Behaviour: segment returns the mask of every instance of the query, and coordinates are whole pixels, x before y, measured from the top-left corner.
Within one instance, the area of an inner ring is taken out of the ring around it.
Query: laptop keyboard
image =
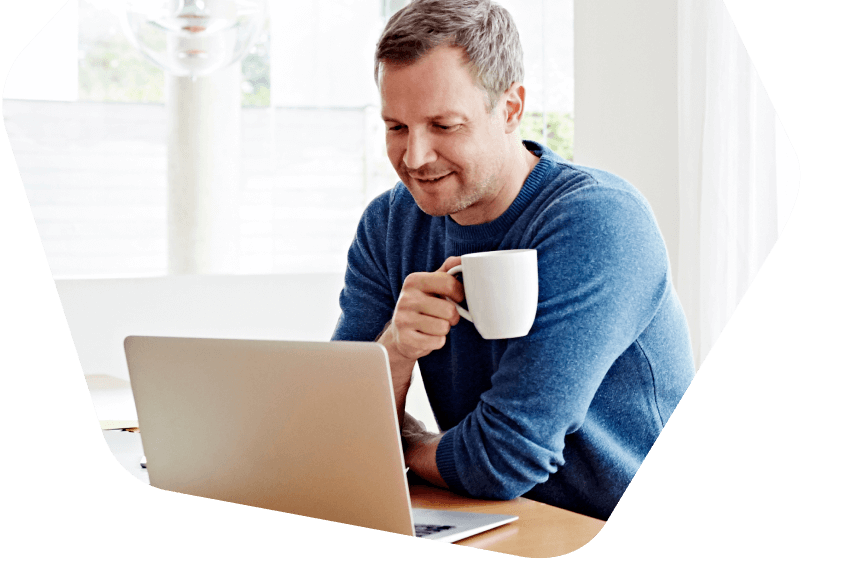
[[[420,524],[416,524],[414,525],[416,537],[423,537],[442,531],[454,528],[456,526],[442,525]]]

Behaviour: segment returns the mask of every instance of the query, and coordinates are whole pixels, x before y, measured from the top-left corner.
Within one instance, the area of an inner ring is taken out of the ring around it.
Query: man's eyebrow
[[[428,118],[428,122],[444,122],[448,120],[455,121],[463,123],[468,121],[467,117],[461,113],[457,112],[445,112]],[[403,124],[389,116],[382,114],[381,117],[384,122],[389,122]]]
[[[429,118],[429,121],[434,122],[451,120],[461,122],[467,122],[468,120],[466,116],[459,112],[448,111]]]

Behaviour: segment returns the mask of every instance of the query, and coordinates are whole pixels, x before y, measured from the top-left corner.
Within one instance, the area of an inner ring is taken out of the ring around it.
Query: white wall
[[[123,338],[132,334],[178,336],[328,341],[332,333],[339,313],[337,301],[342,282],[342,274],[314,274],[308,275],[232,276],[175,276],[146,278],[57,280],[56,286],[84,373],[104,373],[127,379],[127,370],[123,350]]]
[[[338,297],[343,284],[343,275],[332,273],[269,275],[256,276],[232,275],[169,276],[146,278],[56,280],[56,286],[84,374],[106,374],[128,380],[128,374],[123,347],[123,339],[129,335],[141,335],[310,341],[329,341],[339,315]],[[437,427],[417,370],[408,400],[408,410],[436,432]]]
[[[678,178],[678,149],[677,0],[575,0],[575,162],[610,171],[634,184],[650,202],[666,242],[675,281],[678,262],[679,227]]]

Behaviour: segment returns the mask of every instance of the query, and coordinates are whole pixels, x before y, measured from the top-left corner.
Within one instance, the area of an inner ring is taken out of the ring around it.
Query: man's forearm
[[[436,450],[442,435],[427,431],[424,424],[409,414],[405,413],[401,432],[405,447],[405,462],[418,476],[435,485],[442,487],[447,487],[438,470],[436,463]]]
[[[397,415],[399,424],[403,423],[405,408],[407,394],[411,384],[411,379],[416,360],[410,360],[400,355],[387,336],[386,337],[386,330],[375,340],[384,346],[387,351],[390,365]]]
[[[459,322],[460,317],[456,307],[449,300],[460,302],[464,299],[463,286],[457,279],[447,273],[454,266],[460,264],[460,257],[448,257],[438,270],[432,273],[415,272],[406,276],[398,297],[392,317],[376,340],[386,348],[389,357],[399,423],[403,421],[404,408],[414,366],[417,360],[444,346],[450,329]]]
[[[440,474],[436,464],[436,451],[443,434],[432,434],[425,438],[408,442],[405,454],[405,461],[412,471],[422,478],[430,483],[443,488],[449,488]]]
[[[416,361],[405,357],[400,354],[387,334],[390,326],[389,322],[375,341],[385,346],[389,360],[396,408],[398,420],[405,446],[404,458],[406,463],[419,477],[439,487],[448,488],[441,476],[436,464],[436,449],[443,434],[434,434],[426,431],[423,425],[405,412],[406,399],[411,383],[412,374]]]

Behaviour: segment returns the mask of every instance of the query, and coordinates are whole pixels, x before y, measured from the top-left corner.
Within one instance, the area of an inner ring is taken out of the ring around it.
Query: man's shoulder
[[[566,242],[574,251],[579,244],[602,252],[636,243],[659,253],[663,252],[663,238],[649,203],[632,184],[612,172],[567,161],[556,155],[545,155],[547,177],[532,206],[524,233],[530,243],[561,245]]]
[[[547,197],[550,202],[582,192],[592,191],[612,194],[642,197],[638,190],[625,179],[604,169],[586,166],[564,158],[549,148],[536,142],[525,140],[524,144],[528,150],[540,158],[539,164],[544,174],[540,175],[542,190],[548,193]]]
[[[545,180],[541,188],[538,211],[551,217],[559,213],[575,214],[579,210],[587,216],[596,212],[595,207],[602,214],[614,219],[618,216],[627,218],[637,212],[654,221],[654,216],[648,202],[636,187],[625,179],[607,170],[582,165],[566,160],[547,149],[541,160],[545,160],[547,169]]]

